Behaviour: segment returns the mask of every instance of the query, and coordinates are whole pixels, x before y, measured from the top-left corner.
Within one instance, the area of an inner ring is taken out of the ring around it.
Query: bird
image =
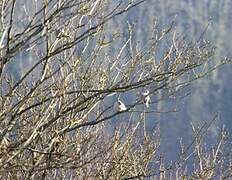
[[[143,102],[148,109],[150,101],[149,91],[150,90],[147,89],[143,90],[140,94],[141,98]]]
[[[114,105],[114,111],[116,112],[120,112],[128,110],[127,109],[127,108],[123,102],[119,100],[115,102]]]

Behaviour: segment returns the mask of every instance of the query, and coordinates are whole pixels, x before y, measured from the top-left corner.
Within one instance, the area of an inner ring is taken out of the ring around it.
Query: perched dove
[[[149,107],[150,100],[149,91],[150,90],[145,89],[144,91],[140,93],[142,101],[143,101],[147,108]]]
[[[118,101],[114,103],[114,111],[117,112],[121,112],[127,110],[127,109],[125,105],[122,101],[118,100]]]

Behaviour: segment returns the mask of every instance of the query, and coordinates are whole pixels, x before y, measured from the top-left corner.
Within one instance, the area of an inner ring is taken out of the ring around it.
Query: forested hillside
[[[232,6],[232,1],[228,0],[219,1],[215,0],[147,0],[142,6],[138,6],[122,16],[127,21],[113,21],[111,26],[120,31],[125,31],[124,37],[125,35],[124,41],[126,41],[127,33],[127,22],[134,23],[136,40],[140,41],[140,46],[146,45],[150,34],[152,33],[152,27],[157,20],[157,27],[161,30],[168,27],[173,21],[179,34],[184,34],[189,41],[196,41],[202,37],[207,41],[211,41],[216,48],[216,50],[212,60],[217,61],[226,57],[232,57],[232,53],[231,45],[232,35],[231,22],[232,14],[231,10]],[[219,118],[210,128],[212,139],[217,136],[221,126],[225,124],[231,133],[232,129],[231,118],[232,95],[231,76],[231,65],[217,69],[204,78],[193,83],[187,92],[191,94],[185,98],[177,105],[180,111],[177,113],[161,114],[157,114],[155,118],[151,117],[149,121],[150,125],[149,127],[153,127],[160,123],[165,141],[164,149],[171,148],[174,156],[176,150],[179,145],[179,139],[183,137],[183,131],[187,143],[191,134],[191,122],[197,125],[201,125],[206,121],[210,121],[216,113],[219,113]],[[154,55],[157,61],[162,58],[164,53],[170,47],[167,41],[159,47],[159,52]],[[158,110],[167,110],[174,107],[168,102],[159,102],[158,104],[152,107]]]
[[[232,2],[228,0],[219,1],[215,0],[189,0],[191,1],[183,0],[148,0],[141,6],[136,7],[122,16],[125,21],[119,21],[115,20],[110,23],[113,28],[109,28],[110,31],[116,29],[120,31],[124,31],[124,42],[128,36],[127,27],[127,22],[133,23],[136,28],[135,35],[137,41],[140,41],[140,46],[145,45],[151,33],[154,21],[157,21],[157,25],[160,30],[174,22],[179,33],[185,34],[187,39],[191,40],[195,40],[203,36],[207,40],[213,42],[217,49],[216,54],[213,58],[216,60],[226,57],[232,57],[231,51],[232,52],[230,43],[232,39],[231,21],[232,15],[230,10],[232,6]],[[158,115],[155,119],[155,125],[153,118],[150,122],[153,127],[159,122],[164,130],[164,132],[171,128],[170,134],[165,134],[165,139],[176,138],[182,136],[183,128],[186,132],[190,131],[190,122],[199,123],[211,119],[214,113],[218,112],[220,115],[220,120],[211,129],[215,136],[218,130],[218,125],[225,124],[227,128],[232,130],[231,120],[232,112],[230,109],[231,105],[232,93],[230,84],[232,83],[231,77],[232,73],[230,66],[216,70],[204,79],[195,82],[191,87],[191,95],[186,98],[179,106],[181,112],[166,116]],[[11,73],[12,71],[16,79],[20,76],[25,69],[32,63],[33,65],[33,56],[27,51],[17,55],[9,68]],[[159,53],[155,55],[159,61],[168,47],[168,43],[164,43],[160,48]],[[161,102],[153,108],[161,109],[165,109],[168,105]],[[20,1],[17,5],[21,8],[25,2],[28,7],[32,7],[33,3]],[[18,61],[15,59],[23,57],[24,61]],[[110,5],[113,7],[119,2],[116,1]],[[19,17],[23,16],[22,11],[18,11]],[[20,23],[19,28],[23,25]],[[113,49],[108,50],[113,52]]]
[[[0,76],[1,80],[0,113],[0,178],[16,178],[35,179],[39,177],[50,179],[60,177],[89,179],[130,179],[150,177],[178,177],[183,178],[230,177],[232,174],[229,166],[231,155],[230,147],[226,141],[231,139],[232,126],[231,119],[232,93],[231,66],[232,14],[232,1],[228,0],[127,0],[123,1],[93,0],[88,1],[82,0],[40,0],[2,0],[0,4]]]

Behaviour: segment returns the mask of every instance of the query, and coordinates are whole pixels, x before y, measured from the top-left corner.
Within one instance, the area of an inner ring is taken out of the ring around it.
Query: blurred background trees
[[[222,96],[208,90],[216,88],[218,93],[222,93],[219,67],[229,61],[222,56],[231,55],[221,50],[220,43],[229,42],[222,30],[222,26],[215,28],[213,22],[223,23],[227,19],[218,15],[218,7],[228,8],[230,2],[221,4],[214,1],[202,1],[198,3],[194,1],[161,1],[157,0],[137,1],[106,1],[102,0],[90,1],[68,0],[34,1],[4,0],[0,2],[1,14],[1,37],[0,72],[1,78],[0,121],[1,125],[0,142],[0,176],[4,179],[14,178],[35,179],[41,178],[52,179],[63,177],[70,179],[97,179],[130,179],[150,177],[165,178],[169,177],[184,178],[188,176],[205,179],[215,177],[230,178],[231,172],[228,163],[230,156],[224,146],[229,137],[226,130],[218,128],[220,118],[211,99]],[[150,105],[146,105],[140,95],[149,89]],[[126,105],[121,110],[113,107],[117,101]],[[205,78],[192,86],[194,80]],[[208,33],[212,29],[221,33]],[[225,41],[218,38],[219,34],[224,37]],[[189,98],[191,103],[187,103],[186,98]],[[182,136],[184,141],[179,141]]]

